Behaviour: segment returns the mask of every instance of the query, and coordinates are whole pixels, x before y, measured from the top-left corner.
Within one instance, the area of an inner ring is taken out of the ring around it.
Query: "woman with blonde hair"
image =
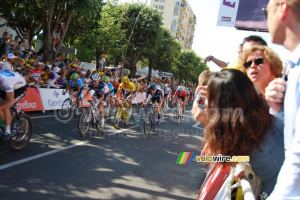
[[[283,66],[282,62],[276,52],[266,46],[253,46],[247,50],[242,54],[240,62],[241,64],[240,68],[242,72],[244,72],[248,77],[259,89],[263,97],[265,97],[265,89],[271,81],[278,77],[280,77],[282,72]]]

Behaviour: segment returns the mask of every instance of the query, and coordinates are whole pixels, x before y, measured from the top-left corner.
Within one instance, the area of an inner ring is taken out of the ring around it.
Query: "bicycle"
[[[11,114],[12,118],[11,123],[11,134],[14,137],[10,137],[9,140],[5,141],[1,140],[0,144],[3,144],[8,143],[9,148],[13,151],[15,152],[23,150],[28,144],[32,136],[33,128],[32,122],[31,118],[20,109],[16,108],[16,103],[11,109]],[[4,130],[3,131],[0,127],[0,133],[3,137],[4,134]]]
[[[74,101],[73,96],[74,92],[70,91],[68,91],[70,97],[64,100],[64,101],[62,105],[62,107],[59,111],[59,116],[63,119],[67,119],[71,115],[72,111],[74,111],[77,106],[76,103],[76,101]],[[80,105],[78,109],[80,110],[78,110],[78,114],[79,116],[82,112],[82,106],[81,108],[82,103],[82,99],[80,97]]]
[[[104,130],[106,123],[106,122],[109,117],[110,108],[108,106],[104,106],[104,123],[101,128],[100,123],[101,115],[99,110],[98,107],[98,103],[91,99],[89,107],[79,115],[78,124],[77,129],[78,127],[78,133],[80,137],[86,136],[86,135],[89,130],[91,125],[94,126],[96,126],[97,131],[99,131],[99,132]]]
[[[114,126],[117,130],[119,128],[119,124],[122,119],[125,121],[125,125],[128,126],[130,123],[131,118],[132,114],[132,109],[129,108],[129,103],[127,103],[131,100],[122,98],[122,99],[114,98],[123,102],[119,105],[117,107],[114,118]]]
[[[150,104],[150,105],[147,112],[146,116],[144,120],[144,133],[145,135],[149,135],[151,131],[151,128],[153,128],[154,132],[156,132],[158,128],[157,128],[155,124],[156,124],[158,119],[157,106],[156,104]]]
[[[174,111],[174,116],[177,120],[177,122],[179,125],[182,120],[183,119],[182,108],[181,106],[183,102],[181,101],[183,100],[179,100],[175,106]]]

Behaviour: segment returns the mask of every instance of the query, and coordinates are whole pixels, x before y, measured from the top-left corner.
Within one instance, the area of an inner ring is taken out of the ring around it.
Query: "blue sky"
[[[277,52],[281,58],[284,63],[288,56],[288,51],[281,46],[273,44],[270,39],[270,33],[264,33],[249,31],[236,30],[235,28],[217,26],[217,19],[219,11],[221,0],[187,0],[191,6],[197,18],[197,22],[196,27],[192,49],[197,53],[197,55],[204,59],[207,55],[212,55],[217,58],[226,62],[233,61],[237,59],[237,53],[238,45],[242,42],[244,37],[251,35],[258,35],[265,39],[268,44],[268,46]],[[212,71],[216,71],[220,69],[212,62],[207,62],[208,65]],[[138,0],[118,0],[123,3],[126,2],[138,2]],[[139,0],[139,2],[146,2],[146,0]],[[148,0],[148,4],[150,5],[150,0]]]

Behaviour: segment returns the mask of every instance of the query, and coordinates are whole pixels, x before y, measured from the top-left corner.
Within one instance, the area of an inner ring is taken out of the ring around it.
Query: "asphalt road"
[[[143,133],[143,119],[144,111],[135,106],[133,119],[127,128],[122,122],[120,130],[113,128],[111,119],[101,134],[92,128],[87,137],[79,138],[77,128],[77,116],[64,122],[57,120],[54,112],[40,113],[30,113],[34,126],[34,135],[28,146],[21,152],[15,153],[10,151],[7,145],[0,146],[0,200],[15,200],[68,199],[73,200],[90,199],[196,199],[200,187],[205,177],[205,167],[195,161],[190,164],[175,164],[180,152],[195,152],[198,156],[201,150],[203,137],[203,129],[191,119],[191,105],[188,105],[184,123],[177,124],[170,112],[163,120],[158,131],[147,136]]]

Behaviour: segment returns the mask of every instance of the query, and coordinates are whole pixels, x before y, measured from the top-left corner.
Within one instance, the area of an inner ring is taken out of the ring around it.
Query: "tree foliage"
[[[162,14],[157,10],[148,6],[144,6],[144,4],[140,3],[135,3],[131,4],[125,4],[126,11],[123,18],[122,27],[126,32],[126,38],[128,38],[128,48],[125,54],[129,56],[130,64],[130,72],[133,77],[136,72],[136,64],[138,60],[146,54],[149,50],[155,46],[156,40],[159,35],[159,29],[162,24]]]
[[[189,81],[194,83],[197,82],[199,74],[203,71],[208,69],[208,68],[205,63],[202,62],[200,57],[196,55],[195,51],[189,50],[184,50],[186,51],[182,51],[178,59],[177,63],[173,69],[175,76],[179,79],[179,83],[180,85],[184,81],[185,84],[188,84]]]

